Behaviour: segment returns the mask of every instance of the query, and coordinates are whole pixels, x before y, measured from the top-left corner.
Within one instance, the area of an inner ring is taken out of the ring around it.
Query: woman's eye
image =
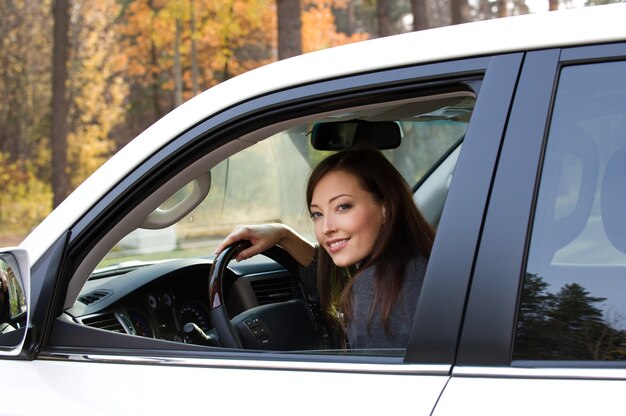
[[[350,209],[352,206],[351,204],[346,203],[338,205],[337,209],[338,211],[342,211]]]
[[[321,218],[322,214],[319,212],[311,212],[310,215],[311,219],[315,220]]]

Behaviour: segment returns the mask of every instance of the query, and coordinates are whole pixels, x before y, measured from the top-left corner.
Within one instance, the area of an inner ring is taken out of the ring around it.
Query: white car
[[[118,152],[75,191],[16,248],[5,248],[0,255],[0,415],[274,414],[325,414],[500,415],[621,413],[626,382],[626,14],[626,3],[464,24],[357,43],[277,62],[219,84],[171,112]],[[243,262],[228,262],[236,247],[214,258],[215,245],[238,223],[285,222],[309,237],[312,229],[303,197],[306,179],[311,167],[326,154],[364,140],[381,148],[414,188],[416,204],[437,230],[407,349],[350,350],[336,348],[321,330],[293,260],[277,249]]]

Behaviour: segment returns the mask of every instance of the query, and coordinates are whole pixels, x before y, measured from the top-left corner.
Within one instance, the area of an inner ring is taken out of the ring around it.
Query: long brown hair
[[[327,157],[318,164],[309,177],[306,194],[307,206],[310,206],[315,188],[321,179],[331,171],[341,171],[356,176],[363,188],[373,196],[376,201],[384,205],[386,216],[370,255],[360,265],[359,270],[375,266],[375,288],[374,299],[369,312],[370,320],[376,308],[380,308],[381,317],[386,331],[388,331],[388,319],[394,302],[401,290],[404,278],[404,272],[409,261],[419,252],[427,259],[430,255],[435,233],[416,207],[410,187],[401,175],[379,150],[368,147],[360,147],[339,152]],[[320,247],[318,266],[318,287],[321,305],[329,321],[335,328],[343,330],[345,324],[352,319],[352,303],[351,288],[359,273],[356,267],[338,268],[324,249]]]

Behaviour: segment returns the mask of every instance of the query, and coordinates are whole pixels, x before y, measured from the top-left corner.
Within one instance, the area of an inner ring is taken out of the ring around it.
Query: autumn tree
[[[450,6],[451,24],[458,24],[463,23],[468,21],[469,7],[467,0],[450,0]]]
[[[50,7],[43,7],[37,2],[0,1],[0,97],[0,151],[14,160],[30,159],[38,146],[38,140],[43,136],[48,136],[49,130],[48,116],[50,109],[49,95],[51,42],[47,34],[50,29]]]
[[[190,16],[190,30],[191,34],[190,47],[191,74],[192,94],[193,96],[197,95],[200,91],[199,80],[199,67],[198,60],[197,39],[196,16],[196,0],[190,0],[190,8],[189,12]]]
[[[303,32],[303,52],[309,52],[368,39],[368,34],[364,33],[354,33],[350,35],[338,31],[335,16],[336,10],[342,10],[347,8],[349,3],[347,0],[309,0],[306,5],[302,13]]]
[[[508,16],[508,1],[506,0],[497,0],[497,16],[500,17],[504,17]]]
[[[126,61],[126,80],[130,88],[129,99],[130,106],[125,130],[119,135],[124,138],[132,137],[174,107],[182,94],[183,101],[209,87],[255,67],[272,61],[275,40],[276,16],[271,0],[134,0],[123,9],[118,26]],[[125,141],[119,141],[117,145],[123,145]]]
[[[394,23],[392,17],[392,0],[377,0],[377,26],[378,36],[383,37],[395,34],[396,32]]]
[[[411,10],[413,17],[413,30],[416,31],[427,29],[430,27],[429,16],[429,11],[428,0],[411,0]]]
[[[122,13],[117,26],[121,36],[120,44],[125,51],[124,57],[125,63],[125,76],[130,88],[128,100],[129,112],[123,130],[118,131],[116,143],[119,148],[140,131],[165,114],[162,83],[163,73],[160,55],[160,50],[166,42],[171,45],[171,39],[165,38],[171,31],[169,27],[160,25],[157,16],[164,3],[156,0],[137,0],[127,4]]]
[[[71,17],[71,42],[72,52],[70,58],[68,87],[69,91],[68,163],[72,190],[111,156],[117,149],[112,136],[116,128],[124,122],[125,110],[124,103],[128,93],[128,88],[122,76],[123,60],[117,31],[114,24],[120,12],[120,8],[116,0],[101,0],[97,2],[79,2],[73,7]]]
[[[302,52],[302,25],[300,0],[276,0],[278,43],[278,59],[283,59],[301,54]]]
[[[54,41],[52,61],[52,130],[51,134],[52,152],[52,174],[53,206],[58,206],[70,192],[70,181],[67,166],[68,104],[66,96],[67,66],[69,51],[69,23],[70,19],[69,10],[69,0],[54,0],[53,12],[54,20]]]
[[[0,243],[11,245],[19,243],[21,236],[44,217],[51,210],[52,198],[50,183],[50,152],[49,147],[51,96],[51,18],[51,1],[27,2],[4,1],[0,3],[0,96],[4,97],[0,102],[0,188],[2,195],[0,202]]]

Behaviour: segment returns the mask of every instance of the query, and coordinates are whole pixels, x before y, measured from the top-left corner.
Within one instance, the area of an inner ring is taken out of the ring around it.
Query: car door
[[[237,105],[194,126],[145,161],[93,207],[32,267],[30,333],[21,359],[0,362],[2,374],[20,374],[15,379],[2,381],[3,392],[15,399],[2,408],[8,413],[156,414],[204,411],[314,414],[321,411],[358,413],[409,412],[418,415],[429,415],[449,379],[457,347],[462,314],[492,176],[523,54],[517,53],[377,71],[277,91]],[[320,351],[306,354],[227,350],[120,334],[79,324],[68,313],[90,272],[105,254],[136,223],[143,221],[141,214],[161,190],[183,184],[199,162],[213,166],[250,145],[250,137],[262,137],[264,130],[298,118],[393,102],[411,102],[449,95],[461,90],[475,97],[475,106],[452,174],[409,345],[403,354],[345,354]],[[32,391],[37,391],[37,400],[32,400]]]
[[[624,215],[626,120],[626,87],[623,76],[626,66],[626,43],[529,52],[525,60],[499,162],[473,277],[457,360],[452,375],[434,414],[439,415],[475,413],[486,414],[593,414],[613,412],[623,407],[621,392],[626,388],[624,357],[624,278],[625,274]]]

